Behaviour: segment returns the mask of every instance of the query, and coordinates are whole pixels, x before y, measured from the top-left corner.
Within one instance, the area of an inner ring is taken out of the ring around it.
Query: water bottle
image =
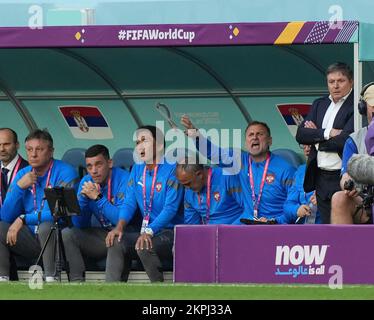
[[[316,213],[318,209],[317,205],[315,205],[311,202],[310,201],[309,206],[311,210],[311,214],[305,218],[305,224],[315,224],[316,217]]]

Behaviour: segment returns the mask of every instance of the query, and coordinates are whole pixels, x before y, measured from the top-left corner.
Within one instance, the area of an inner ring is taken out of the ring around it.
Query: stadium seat
[[[290,163],[290,164],[296,168],[303,163],[303,162],[299,154],[298,154],[294,151],[290,149],[282,148],[278,149],[272,150],[272,153],[280,156]]]
[[[135,162],[134,161],[133,155],[134,149],[132,148],[122,148],[118,150],[117,150],[113,156],[113,164],[115,167],[119,167],[123,169],[126,169],[130,171],[132,166]]]
[[[80,178],[80,179],[87,173],[86,168],[85,155],[86,149],[82,148],[73,148],[68,150],[64,153],[64,154],[61,160],[70,164],[76,169]]]

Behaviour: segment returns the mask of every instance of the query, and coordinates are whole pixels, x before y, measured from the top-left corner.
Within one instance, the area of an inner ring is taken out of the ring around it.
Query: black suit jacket
[[[21,160],[20,167],[19,165],[18,171],[25,167],[29,165],[29,163],[24,159],[20,156]],[[1,193],[3,201],[4,201],[4,200],[7,192],[8,191],[3,189],[2,191],[1,189]],[[12,172],[11,173],[10,180],[8,181],[12,181],[13,178],[16,173],[15,171],[15,167],[14,167]]]
[[[354,122],[353,91],[352,91],[343,104],[336,116],[333,125],[333,129],[340,129],[343,131],[337,136],[325,141],[324,134],[324,129],[322,129],[322,123],[326,112],[331,102],[328,96],[317,99],[313,103],[311,109],[305,120],[301,124],[298,128],[296,136],[296,140],[301,144],[312,145],[312,147],[308,158],[304,183],[304,191],[309,192],[315,190],[315,179],[317,172],[317,151],[314,144],[319,143],[319,150],[321,151],[338,153],[338,154],[342,159],[343,150],[345,142],[348,137],[354,130]],[[305,121],[312,121],[316,124],[317,129],[304,128]]]

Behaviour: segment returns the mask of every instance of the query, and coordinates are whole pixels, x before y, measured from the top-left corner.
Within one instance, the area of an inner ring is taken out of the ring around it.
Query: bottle
[[[318,209],[318,207],[311,202],[310,201],[309,206],[311,210],[311,214],[305,218],[305,224],[315,224],[316,217],[316,213]]]

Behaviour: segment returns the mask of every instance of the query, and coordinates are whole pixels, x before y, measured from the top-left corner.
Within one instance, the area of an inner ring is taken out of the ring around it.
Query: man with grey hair
[[[331,222],[333,224],[369,224],[373,223],[371,210],[365,210],[363,207],[361,211],[356,209],[362,204],[362,199],[359,190],[358,191],[354,185],[352,190],[344,190],[344,184],[351,179],[351,178],[347,171],[347,165],[350,158],[355,154],[368,154],[365,144],[365,138],[369,128],[366,126],[351,134],[345,142],[343,154],[340,185],[342,190],[335,193],[332,199]],[[368,124],[372,122],[374,110],[374,83],[370,83],[363,88],[361,92],[361,99],[359,109],[360,113],[366,115]]]
[[[9,281],[9,257],[11,252],[23,257],[36,260],[53,224],[54,219],[44,197],[44,189],[59,186],[63,187],[76,186],[78,179],[76,170],[71,166],[59,160],[53,159],[53,140],[50,134],[45,130],[36,129],[27,136],[25,140],[26,152],[30,165],[19,171],[9,187],[6,199],[1,210],[0,233],[0,281]],[[55,234],[53,234],[45,249],[43,256],[44,273],[46,281],[55,281]]]

